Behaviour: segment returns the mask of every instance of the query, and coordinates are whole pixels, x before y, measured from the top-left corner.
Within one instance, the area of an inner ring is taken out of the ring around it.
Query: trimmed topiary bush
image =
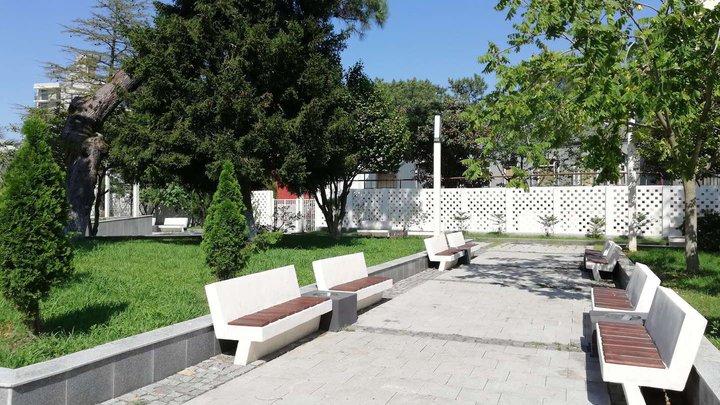
[[[15,158],[10,164],[5,175],[5,186],[0,197],[0,288],[4,296],[23,314],[30,329],[36,334],[41,328],[40,301],[46,297],[53,286],[68,278],[73,270],[71,238],[65,233],[69,207],[66,193],[64,172],[54,160],[52,151],[47,141],[48,127],[42,119],[31,117],[24,124],[22,129],[25,139]]]
[[[244,213],[246,209],[242,201],[240,186],[235,175],[234,167],[230,161],[224,162],[217,189],[214,195],[205,220],[202,247],[206,255],[206,261],[218,279],[223,280],[231,277],[241,270],[248,256],[248,252],[245,248],[248,241],[249,234]]]

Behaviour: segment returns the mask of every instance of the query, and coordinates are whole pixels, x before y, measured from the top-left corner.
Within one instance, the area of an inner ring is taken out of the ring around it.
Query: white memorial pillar
[[[133,185],[132,208],[132,216],[135,217],[139,217],[140,215],[140,188],[139,183],[134,183]]]
[[[103,185],[105,189],[104,200],[104,214],[105,218],[109,218],[111,214],[111,203],[110,180],[110,175],[107,173],[105,173]]]
[[[628,128],[627,135],[627,160],[626,167],[627,173],[628,203],[628,250],[632,252],[637,251],[637,231],[636,227],[637,199],[637,190],[638,176],[636,170],[636,151],[632,136],[632,132],[631,128]],[[634,118],[629,121],[634,124]]]
[[[442,234],[441,213],[441,144],[440,140],[441,136],[441,118],[439,114],[434,117],[434,147],[433,158],[434,164],[433,177],[435,216],[435,223],[434,230],[435,236],[439,236]]]

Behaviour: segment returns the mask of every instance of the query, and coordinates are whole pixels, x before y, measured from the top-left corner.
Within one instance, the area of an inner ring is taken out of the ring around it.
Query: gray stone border
[[[201,317],[119,340],[43,362],[16,369],[0,368],[0,405],[40,404],[77,405],[99,403],[119,396],[167,377],[190,366],[197,364],[221,352],[220,343],[215,337],[210,316]],[[391,277],[396,282],[428,269],[428,256],[422,252],[370,267],[368,271],[373,275]],[[316,290],[316,286],[312,284],[301,288],[302,292]]]
[[[703,337],[696,359],[684,391],[688,405],[720,405],[720,352],[707,338]],[[625,288],[634,269],[635,265],[625,254],[621,254],[616,270],[615,281],[618,287]]]

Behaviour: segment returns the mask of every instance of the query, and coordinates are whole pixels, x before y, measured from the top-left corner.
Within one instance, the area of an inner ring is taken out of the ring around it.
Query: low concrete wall
[[[93,404],[110,399],[165,378],[183,369],[220,353],[220,347],[215,337],[210,316],[205,316],[123,339],[47,361],[16,369],[0,368],[0,404],[14,405],[35,404]]]
[[[707,338],[703,337],[696,359],[684,391],[686,402],[690,405],[720,405],[720,352]],[[622,254],[615,272],[615,279],[616,285],[621,288],[625,288],[635,266],[624,254]]]
[[[16,369],[0,368],[0,405],[50,404],[57,405],[74,405],[93,404],[113,398],[167,377],[185,368],[196,364],[221,352],[220,343],[215,337],[210,315],[201,317],[119,340],[51,360]],[[419,253],[370,267],[368,271],[374,275],[392,277],[394,281],[399,281],[429,268],[426,253]],[[302,292],[317,290],[315,284],[301,287]]]
[[[114,237],[137,236],[142,236],[151,235],[153,230],[151,214],[146,216],[134,217],[112,218],[100,221],[98,225],[98,231],[97,236],[102,237]]]

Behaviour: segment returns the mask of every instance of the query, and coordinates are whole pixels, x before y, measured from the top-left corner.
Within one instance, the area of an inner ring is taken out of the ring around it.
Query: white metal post
[[[302,195],[303,194],[301,194],[296,201],[296,213],[298,218],[297,227],[299,233],[304,233],[304,220],[305,214],[304,199]]]
[[[434,179],[433,183],[435,198],[435,235],[439,237],[442,233],[441,216],[441,141],[440,143],[441,135],[441,118],[439,114],[434,117],[434,151],[433,155],[434,165]]]
[[[132,204],[133,202],[132,211],[132,216],[135,217],[139,217],[140,215],[140,188],[139,183],[135,183],[133,186],[133,193]]]
[[[110,180],[110,175],[106,174],[104,178],[104,186],[105,190],[104,199],[104,217],[109,218],[111,214],[111,203]]]
[[[628,127],[627,136],[627,162],[626,166],[627,174],[628,202],[628,240],[629,238],[628,249],[632,252],[637,251],[637,231],[636,227],[637,199],[637,187],[638,177],[635,168],[636,153],[634,143],[632,137],[632,130]],[[634,123],[633,118],[629,122]]]

